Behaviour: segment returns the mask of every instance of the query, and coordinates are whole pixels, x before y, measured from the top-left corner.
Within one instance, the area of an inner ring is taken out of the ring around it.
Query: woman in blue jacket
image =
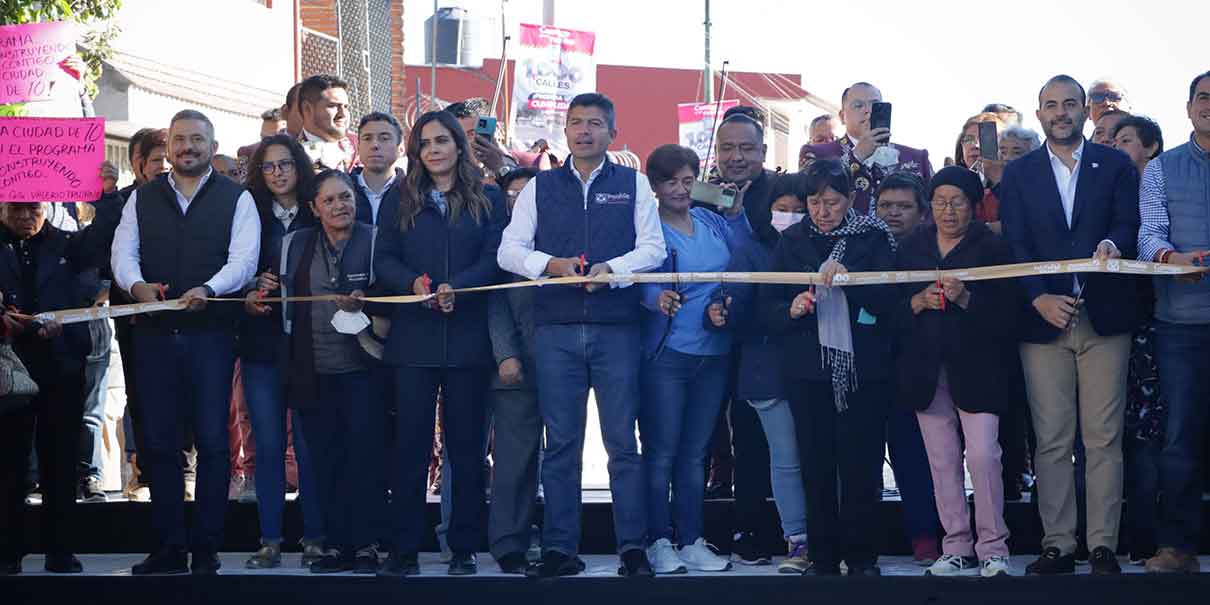
[[[703,537],[704,464],[708,446],[724,397],[731,340],[729,332],[707,329],[706,310],[718,285],[706,283],[687,284],[644,284],[642,291],[643,316],[641,325],[644,356],[640,372],[641,394],[639,424],[647,486],[648,532],[648,557],[656,573],[683,573],[689,568],[698,571],[725,571],[731,564],[711,551]],[[742,191],[737,194],[735,204],[721,215],[704,208],[692,208],[689,192],[699,172],[700,160],[692,150],[673,144],[658,147],[647,159],[647,172],[659,204],[659,213],[669,253],[659,272],[723,272],[730,262],[731,251],[749,238],[751,232],[742,205]],[[678,553],[671,542],[673,524],[681,547]],[[674,502],[670,505],[670,485]]]
[[[499,189],[482,186],[471,148],[456,118],[448,112],[430,112],[421,116],[408,135],[407,152],[410,167],[395,216],[381,217],[375,261],[378,282],[387,292],[436,296],[421,304],[396,305],[382,360],[394,369],[397,414],[396,467],[392,483],[395,538],[392,554],[379,573],[398,576],[418,574],[417,555],[426,532],[425,481],[431,452],[438,388],[443,396],[443,434],[450,464],[459,471],[453,490],[451,519],[447,539],[453,555],[449,565],[450,575],[466,575],[478,572],[474,554],[480,544],[484,488],[483,459],[485,405],[491,372],[495,366],[488,330],[488,295],[480,294],[453,295],[452,290],[500,282],[496,253],[508,215]]]
[[[793,415],[780,372],[779,346],[758,320],[756,309],[757,284],[751,283],[726,284],[722,301],[716,300],[708,309],[713,324],[734,334],[738,354],[738,373],[734,400],[747,402],[756,411],[769,447],[771,486],[789,554],[779,565],[779,573],[802,573],[809,568],[806,525],[806,503]],[[772,187],[771,223],[755,227],[753,238],[732,253],[728,272],[770,272],[775,247],[783,231],[802,220],[806,215],[807,182],[803,172],[778,176]]]

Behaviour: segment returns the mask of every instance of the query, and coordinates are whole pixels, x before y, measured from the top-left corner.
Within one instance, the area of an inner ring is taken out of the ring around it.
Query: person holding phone
[[[717,284],[703,283],[688,284],[652,283],[642,285],[641,303],[645,309],[641,325],[643,361],[640,371],[641,393],[639,423],[644,468],[647,478],[648,556],[656,573],[682,573],[686,571],[726,571],[731,562],[715,554],[705,541],[703,512],[705,457],[724,398],[732,334],[711,329],[725,322],[727,299]],[[735,203],[720,215],[705,208],[691,208],[690,191],[699,174],[700,160],[693,150],[677,145],[663,145],[652,152],[645,163],[659,206],[662,229],[670,253],[657,272],[719,272],[727,269],[732,251],[752,235],[743,210],[744,190],[734,191]],[[681,547],[678,552],[671,542],[673,524]]]
[[[996,233],[1000,233],[1001,229],[999,218],[999,201],[996,195],[1006,162],[999,159],[999,145],[997,133],[1008,128],[997,113],[984,112],[971,117],[964,123],[955,150],[955,164],[980,174],[985,186],[984,197],[978,205],[978,214],[975,218],[984,222]],[[990,144],[992,149],[984,149]]]
[[[444,110],[454,115],[457,119],[472,149],[475,161],[483,170],[485,183],[494,183],[498,179],[517,167],[517,161],[496,142],[495,119],[490,113],[489,105],[485,99],[476,97],[448,105]]]
[[[891,142],[890,104],[883,104],[882,92],[869,82],[858,82],[842,92],[842,108],[839,115],[846,132],[839,140],[824,145],[805,145],[800,149],[799,166],[801,170],[817,159],[836,158],[849,168],[854,192],[854,208],[861,214],[874,213],[873,196],[883,178],[896,171],[914,172],[925,182],[932,178],[933,170],[926,151]]]

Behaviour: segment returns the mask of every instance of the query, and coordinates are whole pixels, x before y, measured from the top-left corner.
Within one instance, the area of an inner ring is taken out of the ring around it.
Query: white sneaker
[[[924,572],[926,576],[959,576],[972,575],[978,570],[979,566],[977,560],[973,557],[948,554],[944,554]]]
[[[1009,558],[1005,556],[991,556],[981,562],[982,567],[980,571],[981,576],[987,578],[999,576],[1009,576]]]
[[[728,570],[732,567],[729,560],[718,555],[710,545],[703,538],[699,538],[692,544],[681,548],[678,554],[680,558],[689,569],[696,571],[719,572]]]
[[[656,574],[682,574],[687,572],[686,566],[668,539],[660,539],[647,548],[647,556],[652,568]]]

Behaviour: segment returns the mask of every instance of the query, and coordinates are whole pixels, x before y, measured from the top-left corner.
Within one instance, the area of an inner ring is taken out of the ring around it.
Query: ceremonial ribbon
[[[1210,272],[1210,266],[1186,266],[1120,259],[1107,260],[1078,259],[1074,260],[1037,262],[943,270],[848,272],[835,275],[832,286],[853,286],[934,282],[950,277],[963,281],[975,281],[1061,274],[1098,273],[1155,276],[1170,276]],[[746,283],[814,286],[823,284],[819,273],[799,272],[682,272],[674,273],[601,274],[594,276],[574,276],[512,282],[453,290],[454,295],[517,288],[600,283]],[[67,324],[156,312],[185,310],[186,304],[180,299],[153,302],[52,311],[30,316],[15,314],[18,318],[51,321]],[[425,295],[405,295],[362,297],[360,301],[390,304],[415,304],[435,298],[436,293]],[[258,298],[257,303],[320,301],[336,301],[337,295]],[[241,298],[207,298],[208,302],[245,302]]]

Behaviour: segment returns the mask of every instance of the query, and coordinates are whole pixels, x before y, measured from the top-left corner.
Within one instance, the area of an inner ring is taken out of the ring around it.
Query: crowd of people
[[[441,542],[450,575],[475,574],[484,538],[499,570],[538,578],[580,574],[581,482],[589,392],[594,394],[606,453],[620,576],[639,577],[777,563],[780,573],[877,576],[883,455],[889,453],[914,558],[929,576],[1006,575],[1010,570],[1005,504],[1032,490],[1043,530],[1042,551],[1026,574],[1072,573],[1080,560],[1095,574],[1120,574],[1119,551],[1152,573],[1197,573],[1205,485],[1210,357],[1210,283],[1199,273],[1174,278],[1062,273],[966,282],[941,271],[1080,258],[1201,266],[1210,250],[1210,71],[1193,78],[1188,90],[1189,141],[1166,151],[1158,124],[1132,112],[1119,85],[1054,76],[1038,92],[1039,137],[1013,107],[992,103],[964,122],[946,165],[935,173],[927,153],[892,141],[889,127],[870,127],[881,90],[863,81],[844,90],[840,114],[813,120],[797,171],[766,170],[765,114],[752,106],[733,107],[720,121],[710,162],[674,143],[654,149],[639,172],[606,153],[618,132],[616,108],[603,93],[579,94],[566,109],[567,158],[551,158],[543,141],[514,154],[476,126],[489,107],[474,98],[420,115],[407,131],[392,115],[374,111],[351,125],[347,83],[322,74],[294,85],[281,108],[265,112],[260,141],[220,157],[213,123],[199,110],[181,110],[166,127],[136,132],[129,150],[136,183],[115,191],[116,169],[101,167],[111,192],[87,206],[11,203],[0,206],[4,338],[39,388],[36,396],[0,398],[0,574],[20,573],[26,547],[22,517],[31,460],[40,484],[46,571],[79,573],[69,522],[77,500],[102,500],[99,436],[111,323],[38,321],[36,313],[98,305],[179,299],[182,309],[113,320],[126,384],[132,499],[149,499],[158,547],[131,571],[136,575],[218,572],[228,498],[251,493],[257,505],[262,546],[245,561],[254,570],[282,566],[286,493],[298,490],[303,512],[302,563],[313,572],[414,576],[427,535],[426,494],[435,483],[442,497]],[[628,276],[650,273],[818,272],[821,285],[631,281]],[[704,499],[734,490],[735,534],[727,554],[705,541]],[[848,271],[936,270],[933,283],[841,286]],[[586,284],[462,292],[511,281],[613,274]],[[760,527],[772,496],[786,550],[770,553]],[[388,304],[366,299],[394,295],[423,295],[418,304]],[[694,198],[701,180],[718,187],[717,204]],[[540,551],[530,551],[533,525],[540,525]]]

